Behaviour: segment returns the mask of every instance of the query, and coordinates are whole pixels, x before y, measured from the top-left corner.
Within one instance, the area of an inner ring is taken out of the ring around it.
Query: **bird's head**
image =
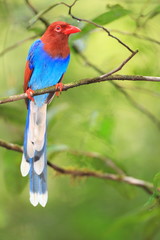
[[[68,35],[82,31],[77,27],[73,26],[65,22],[62,22],[58,21],[60,22],[55,22],[50,25],[50,26],[56,34],[63,34]]]
[[[47,29],[41,38],[42,43],[43,41],[44,46],[44,50],[54,57],[55,56],[62,56],[64,57],[68,56],[69,53],[68,38],[70,34],[76,33],[82,31],[77,27],[73,26],[65,22],[59,21],[51,24]]]
[[[52,23],[48,28],[44,34],[45,35],[47,35],[51,37],[63,37],[63,36],[67,37],[71,34],[76,33],[82,31],[77,27],[73,26],[65,22],[59,21]]]

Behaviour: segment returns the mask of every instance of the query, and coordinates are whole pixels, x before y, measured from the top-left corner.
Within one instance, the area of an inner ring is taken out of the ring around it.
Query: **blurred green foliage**
[[[49,201],[45,209],[31,207],[28,197],[27,179],[20,176],[19,168],[21,159],[21,154],[1,148],[0,153],[1,164],[0,173],[1,186],[0,191],[0,239],[11,240],[27,239],[34,240],[48,239],[63,240],[114,240],[135,239],[156,240],[160,239],[160,212],[159,203],[140,189],[120,183],[95,179],[73,179],[68,176],[58,176],[52,169],[48,169],[49,175],[48,179],[49,187]],[[101,160],[71,155],[66,149],[98,152],[105,156],[109,156],[117,162],[129,175],[152,182],[159,187],[160,151],[160,133],[156,125],[143,114],[131,105],[123,95],[108,82],[104,82],[72,89],[62,94],[59,98],[55,98],[48,108],[48,153],[51,161],[60,166],[83,168],[87,168],[104,171],[111,172]],[[110,29],[115,30],[114,34],[131,47],[140,51],[119,73],[133,75],[144,75],[159,76],[160,63],[159,59],[160,51],[160,45],[150,41],[122,33],[134,33],[154,39],[159,40],[160,32],[159,24],[160,20],[159,1],[153,0],[124,0],[120,1],[94,0],[79,0],[73,10],[75,16],[95,21]],[[83,32],[70,40],[71,45],[75,39],[80,38],[79,47],[92,63],[105,72],[115,69],[130,53],[121,45],[104,32],[91,27],[83,22],[78,23],[67,15],[68,9],[64,6],[59,6],[44,15],[50,23],[57,20],[63,20],[68,21],[82,28]],[[1,29],[0,44],[0,52],[19,41],[44,31],[44,25],[38,20],[30,29],[26,28],[30,19],[34,16],[32,11],[28,7],[25,1],[19,0],[0,0],[0,25]],[[0,96],[6,96],[22,92],[24,66],[28,50],[33,40],[24,43],[0,57],[0,77],[1,81]],[[9,142],[22,144],[25,123],[26,109],[23,100],[1,106],[0,111],[1,138]],[[121,86],[140,104],[144,106],[160,119],[159,83],[143,82],[120,82]],[[100,75],[94,70],[85,64],[78,54],[72,51],[70,65],[63,82],[69,82]],[[43,1],[37,0],[31,0],[32,4],[40,11],[57,2],[50,0]],[[70,5],[71,0],[64,1]]]

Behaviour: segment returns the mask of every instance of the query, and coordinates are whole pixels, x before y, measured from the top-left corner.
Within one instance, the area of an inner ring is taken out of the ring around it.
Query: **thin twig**
[[[68,175],[70,175],[74,177],[92,177],[102,179],[109,180],[126,183],[130,185],[133,185],[138,187],[141,188],[147,192],[147,193],[152,195],[154,191],[154,187],[151,183],[129,176],[105,173],[94,171],[83,169],[85,170],[75,169],[68,169],[60,167],[50,162],[48,162],[48,165],[55,170],[61,174]]]
[[[143,189],[144,190],[149,194],[153,194],[154,192],[154,187],[152,183],[139,179],[121,174],[113,174],[100,172],[87,169],[71,169],[63,168],[54,164],[49,161],[47,163],[49,167],[50,167],[56,171],[57,172],[64,175],[69,175],[75,177],[90,177],[102,179],[106,180],[110,180],[120,182],[126,183],[130,185],[136,186]],[[4,142],[6,141],[0,140],[0,146],[10,150],[16,151],[21,153],[23,152],[23,148],[20,146],[15,144]],[[95,157],[99,157],[98,155],[96,156],[95,154]],[[88,156],[90,155],[88,154],[87,154]],[[159,191],[159,189],[156,190]]]
[[[160,82],[160,77],[146,76],[141,76],[135,75],[137,76],[131,75],[115,75],[109,76],[106,74],[104,74],[98,77],[80,80],[76,82],[70,83],[63,85],[63,87],[62,91],[66,91],[69,89],[85,85],[97,83],[99,82],[110,81],[115,84],[117,83],[113,82],[113,80],[120,81],[137,81]],[[22,94],[15,95],[7,97],[1,98],[0,99],[0,104],[22,100],[27,98],[27,94],[26,93],[22,93]],[[46,93],[54,93],[59,90],[56,89],[55,86],[51,86],[53,87],[44,88],[44,89],[37,90],[33,93],[30,94],[33,96],[35,96],[40,95]],[[118,84],[117,87],[121,92],[122,90],[124,91]],[[103,73],[102,70],[101,73]],[[97,67],[96,69],[98,70]],[[91,67],[91,64],[90,65]]]
[[[66,84],[63,87],[63,91],[67,91],[68,89],[80,86],[85,85],[106,81],[111,81],[112,84],[128,99],[131,104],[141,112],[147,116],[150,120],[155,123],[158,128],[160,129],[160,120],[156,117],[149,111],[143,106],[138,103],[122,88],[116,83],[112,81],[114,80],[141,81],[147,81],[158,82],[160,81],[160,77],[137,76],[119,75],[107,76],[104,75],[96,78],[88,79],[81,80],[74,83]],[[12,102],[28,98],[26,93],[22,93],[24,94],[14,95],[9,97],[5,97],[0,99],[0,104],[9,103],[7,102]],[[39,95],[46,93],[54,93],[59,90],[56,90],[55,86],[53,86],[48,88],[37,90],[32,94],[30,95],[34,96]]]
[[[71,17],[76,20],[79,21],[85,22],[90,24],[105,31],[108,35],[110,37],[115,39],[116,40],[127,49],[132,53],[135,53],[128,45],[123,42],[117,37],[111,34],[109,30],[103,26],[91,21],[87,19],[83,19],[75,16],[72,14],[72,9],[75,4],[78,0],[75,0],[72,5],[68,6],[69,8],[69,12],[68,12]],[[137,53],[137,50],[136,52]]]
[[[18,151],[16,152],[21,152],[22,154],[23,150],[23,147],[19,145],[11,143],[5,141],[0,139],[0,146],[9,150]]]
[[[160,128],[160,120],[149,111],[143,106],[136,102],[121,86],[114,81],[110,81],[110,82],[117,90],[121,92],[132,105],[133,106],[149,118],[158,128],[159,130]],[[160,77],[155,77],[155,78],[151,76],[150,77],[144,76],[134,76],[136,77],[132,76],[122,75],[122,76],[126,76],[126,77],[124,77],[124,80],[135,81],[145,81],[145,79],[147,79],[146,81],[158,82],[160,81]],[[88,60],[88,58],[76,49],[76,50],[79,55],[84,61],[86,64],[102,75],[101,77],[108,75],[106,74],[100,69],[95,65]],[[110,77],[114,77],[116,76],[119,78],[120,75],[114,75]],[[105,81],[106,81],[105,78],[102,80]],[[114,79],[112,78],[112,80],[116,80],[118,79]],[[127,79],[125,78],[127,77]],[[107,78],[108,80],[108,77]],[[134,77],[134,80],[133,79]],[[141,77],[141,80],[140,79]]]
[[[118,67],[111,71],[101,76],[103,79],[103,77],[107,77],[119,71],[132,59],[135,55],[136,54],[138,53],[138,49],[137,51],[133,52],[132,53],[126,60],[121,63]]]

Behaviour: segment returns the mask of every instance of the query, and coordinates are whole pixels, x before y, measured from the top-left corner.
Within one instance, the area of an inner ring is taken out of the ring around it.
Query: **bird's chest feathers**
[[[59,82],[59,81],[61,77],[66,71],[70,59],[70,55],[69,55],[65,58],[60,57],[62,56],[54,57],[53,57],[46,52],[42,46],[41,48],[37,49],[33,60],[34,70],[29,84],[32,89],[34,90],[42,88],[47,87],[54,85]]]

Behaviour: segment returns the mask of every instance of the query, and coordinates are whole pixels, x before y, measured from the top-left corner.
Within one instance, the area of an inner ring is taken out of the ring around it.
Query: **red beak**
[[[68,35],[82,31],[79,29],[80,28],[70,25],[69,24],[65,30],[64,29],[64,34]]]

